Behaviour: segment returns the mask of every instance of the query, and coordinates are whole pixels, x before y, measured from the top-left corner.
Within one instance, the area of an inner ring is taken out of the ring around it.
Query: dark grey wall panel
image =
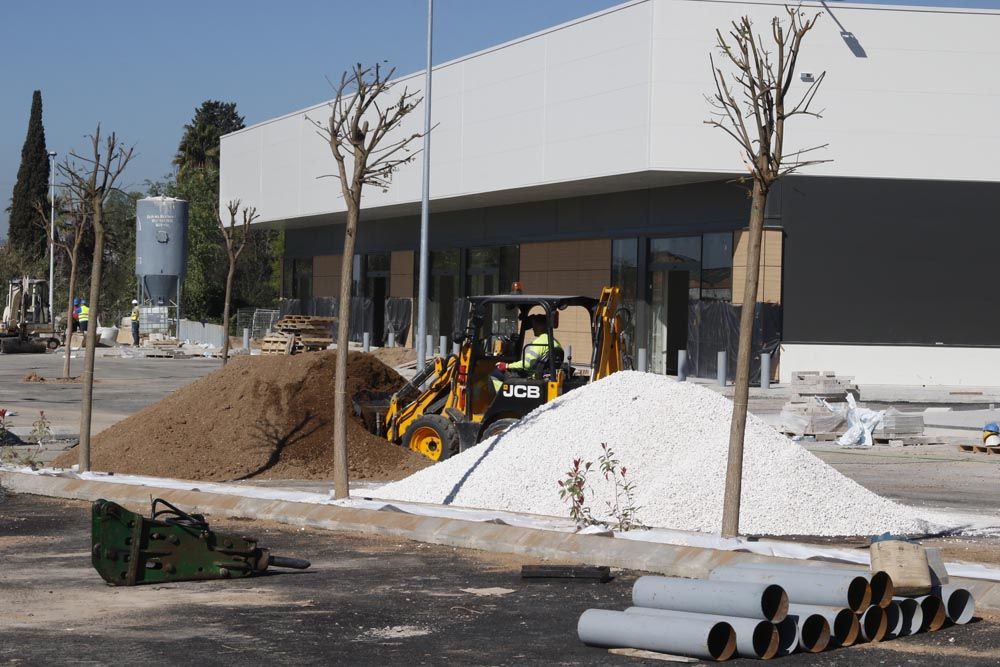
[[[1000,346],[1000,309],[997,304],[1000,233],[1000,184],[793,177],[784,182],[780,217],[787,234],[784,252],[784,342]]]
[[[569,239],[638,236],[734,229],[745,226],[750,204],[743,189],[731,183],[716,182],[499,206],[431,214],[430,247],[434,249]],[[362,216],[357,244],[358,252],[417,249],[419,241],[419,215],[366,222]],[[286,235],[286,255],[296,257],[340,253],[343,241],[343,225],[289,230]]]

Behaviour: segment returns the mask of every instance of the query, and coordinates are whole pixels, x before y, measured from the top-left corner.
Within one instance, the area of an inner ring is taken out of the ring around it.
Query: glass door
[[[700,298],[701,262],[701,236],[651,239],[649,247],[648,318],[646,339],[649,352],[648,366],[654,373],[677,374],[678,352],[687,348],[689,305]]]

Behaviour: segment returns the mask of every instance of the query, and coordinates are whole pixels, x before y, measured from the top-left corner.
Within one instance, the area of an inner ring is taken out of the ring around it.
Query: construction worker
[[[90,311],[89,307],[84,299],[80,299],[78,319],[80,330],[85,333],[87,332]]]
[[[137,299],[132,299],[131,324],[131,328],[134,347],[138,347],[140,343],[139,326],[139,308]]]
[[[533,341],[525,346],[521,361],[510,363],[498,362],[493,373],[494,385],[497,389],[501,385],[505,373],[509,371],[533,371],[540,358],[549,352],[551,348],[561,348],[560,342],[553,337],[551,343],[549,339],[547,320],[546,316],[542,314],[537,314],[527,317],[535,337]]]
[[[76,296],[73,300],[73,305],[71,327],[71,332],[76,332],[79,328],[80,299]]]

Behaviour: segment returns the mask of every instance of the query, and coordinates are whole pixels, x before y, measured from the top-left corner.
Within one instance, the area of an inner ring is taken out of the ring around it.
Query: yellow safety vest
[[[131,320],[134,322],[138,322],[139,318],[139,311],[138,307],[134,307],[132,310],[131,315]]]
[[[81,322],[89,321],[89,306],[85,305],[80,305],[80,310],[79,314],[78,319]]]
[[[543,333],[537,337],[530,343],[525,346],[523,360],[506,365],[508,369],[530,369],[540,357],[549,351],[550,345],[549,338],[547,333]],[[561,343],[554,338],[551,347],[557,348],[561,348]]]

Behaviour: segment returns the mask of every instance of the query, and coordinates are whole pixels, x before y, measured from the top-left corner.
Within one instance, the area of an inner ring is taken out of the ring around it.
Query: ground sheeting
[[[95,470],[144,475],[215,481],[255,478],[288,479],[330,479],[333,472],[333,387],[336,364],[334,351],[292,355],[236,357],[223,367],[96,435],[92,444],[92,466]],[[426,466],[427,460],[367,432],[358,418],[351,417],[347,424],[349,474],[352,479],[399,479]],[[351,353],[348,365],[347,391],[349,398],[363,391],[384,392],[396,390],[404,382],[397,373],[370,355]],[[67,467],[78,460],[74,448],[53,463]]]
[[[720,531],[732,402],[709,389],[651,374],[622,372],[570,393],[536,410],[506,432],[457,456],[371,493],[381,498],[553,515],[567,515],[568,505],[558,497],[558,484],[577,457],[597,463],[603,442],[613,447],[637,489],[638,521],[648,526],[711,532]],[[744,534],[842,536],[925,532],[929,527],[911,509],[878,496],[844,476],[751,414],[747,423],[740,529]],[[614,489],[596,470],[590,474],[588,502],[596,518],[606,518]]]

